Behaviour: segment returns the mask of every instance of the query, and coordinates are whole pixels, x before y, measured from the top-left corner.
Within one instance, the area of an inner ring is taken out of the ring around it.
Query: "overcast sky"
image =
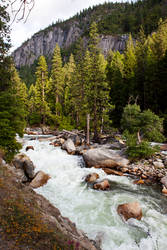
[[[104,1],[106,0],[35,0],[35,5],[30,14],[25,24],[23,21],[17,22],[15,21],[11,26],[11,41],[13,46],[12,49],[13,50],[20,46],[21,44],[29,38],[36,32],[48,26],[53,23],[55,23],[58,19],[65,20],[74,15],[81,10],[82,10],[91,6],[106,2]],[[117,0],[117,2],[126,2],[126,0]],[[109,0],[111,1],[106,1],[109,2],[116,2],[116,0]],[[13,6],[14,9],[17,9],[17,6]],[[20,2],[19,0],[16,2]],[[11,18],[12,20],[12,16],[11,14]]]

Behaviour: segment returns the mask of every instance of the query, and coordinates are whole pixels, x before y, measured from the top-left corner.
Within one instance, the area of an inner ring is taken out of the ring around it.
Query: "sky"
[[[56,22],[58,19],[65,20],[71,17],[80,11],[91,6],[104,3],[105,1],[106,0],[35,0],[35,4],[25,24],[23,20],[18,22],[16,21],[11,24],[11,39],[12,47],[11,51],[12,51],[18,47],[25,41],[29,38],[31,38],[32,35],[40,30],[45,28],[51,24]],[[13,6],[13,10],[19,9],[18,8],[17,4],[21,1],[18,0]],[[9,9],[11,20],[13,20],[14,16],[11,11],[11,6]],[[117,0],[117,2],[126,2],[126,0]],[[106,1],[107,2],[116,2],[116,0],[108,1],[110,0]]]

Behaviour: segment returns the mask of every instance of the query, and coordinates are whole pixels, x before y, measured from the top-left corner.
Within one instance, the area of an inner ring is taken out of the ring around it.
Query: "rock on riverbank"
[[[0,177],[0,217],[0,248],[5,250],[18,249],[30,249],[34,250],[39,249],[62,249],[67,250],[71,249],[88,250],[99,250],[94,241],[90,241],[83,232],[77,229],[74,223],[72,223],[69,219],[62,216],[59,210],[49,203],[49,201],[40,195],[34,192],[32,188],[21,183],[19,178],[13,166],[1,166]]]

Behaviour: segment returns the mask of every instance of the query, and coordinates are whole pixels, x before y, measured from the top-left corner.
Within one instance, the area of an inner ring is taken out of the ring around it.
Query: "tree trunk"
[[[56,94],[56,116],[59,115],[58,110],[57,103],[58,105],[59,99],[58,94]]]
[[[136,144],[140,144],[141,142],[140,131],[138,131],[137,134],[138,143]]]
[[[90,114],[87,114],[87,127],[86,140],[86,144],[89,145],[90,145]]]
[[[94,135],[93,139],[95,142],[99,142],[99,138],[97,124],[97,111],[96,100],[95,98],[94,109]]]

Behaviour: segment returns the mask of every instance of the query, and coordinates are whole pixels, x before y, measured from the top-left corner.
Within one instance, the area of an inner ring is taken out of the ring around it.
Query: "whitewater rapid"
[[[103,170],[91,168],[85,168],[81,157],[69,155],[64,151],[49,144],[49,141],[30,140],[30,137],[24,137],[23,149],[20,151],[27,154],[33,162],[36,167],[35,172],[41,170],[49,174],[51,178],[46,185],[34,190],[45,197],[55,206],[60,210],[62,215],[69,218],[73,222],[75,222],[77,227],[85,232],[90,239],[95,239],[98,234],[102,239],[102,250],[109,250],[163,250],[167,250],[167,197],[161,195],[160,189],[156,187],[134,185],[131,178],[123,176],[106,175]],[[127,224],[121,219],[116,210],[118,205],[124,203],[133,201],[138,201],[142,207],[143,217],[141,221],[130,219]],[[97,191],[90,188],[84,181],[85,176],[93,172],[99,173],[101,179],[107,178],[113,182],[112,187],[110,191]],[[32,145],[35,149],[25,152],[25,147]]]

